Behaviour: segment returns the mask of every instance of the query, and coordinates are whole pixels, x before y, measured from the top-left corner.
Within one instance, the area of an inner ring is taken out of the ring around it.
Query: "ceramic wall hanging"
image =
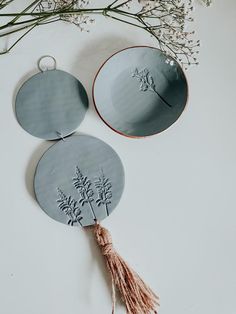
[[[120,159],[113,149],[102,141],[96,138],[85,135],[73,135],[57,142],[46,151],[38,163],[35,174],[34,183],[35,194],[38,202],[42,209],[53,219],[68,225],[85,227],[90,226],[93,230],[97,242],[104,257],[107,267],[112,279],[112,313],[115,313],[116,288],[118,289],[125,304],[127,313],[132,314],[145,314],[156,313],[156,307],[158,304],[158,298],[153,292],[131,268],[126,263],[114,249],[110,233],[105,228],[100,225],[100,221],[109,216],[119,202],[123,191],[124,183],[124,170]]]
[[[52,218],[65,224],[86,226],[93,225],[96,221],[100,221],[110,215],[118,203],[121,197],[124,185],[124,170],[120,159],[114,150],[108,145],[99,139],[85,135],[74,135],[58,142],[47,150],[39,162],[36,170],[34,182],[35,195],[42,209]]]
[[[114,249],[110,233],[100,225],[100,221],[111,214],[120,200],[124,185],[124,170],[120,159],[114,150],[102,141],[94,137],[83,135],[67,136],[72,133],[82,120],[88,107],[88,100],[87,95],[82,85],[76,78],[65,72],[56,69],[56,62],[54,58],[55,69],[43,71],[39,60],[39,68],[42,72],[35,75],[23,84],[16,97],[16,113],[18,121],[27,132],[38,137],[50,140],[60,139],[47,150],[39,161],[35,172],[34,187],[36,199],[43,210],[53,219],[68,225],[86,227],[90,226],[103,255],[112,281],[112,314],[115,314],[116,289],[118,289],[128,314],[146,314],[157,313],[158,297],[126,263]]]
[[[156,134],[163,131],[169,127],[179,118],[185,107],[188,95],[188,88],[186,78],[179,64],[174,60],[168,57],[162,52],[156,48],[141,46],[136,47],[131,47],[118,52],[106,60],[98,72],[94,81],[93,88],[93,97],[95,106],[98,113],[104,122],[111,128],[120,134],[132,137],[142,137]]]
[[[67,136],[74,132],[82,121],[88,108],[88,98],[85,89],[78,79],[66,72],[56,69],[56,60],[50,56],[54,60],[54,67],[50,70],[44,70],[41,65],[42,59],[49,56],[43,56],[38,63],[39,72],[27,80],[21,87],[17,93],[15,107],[17,120],[22,127],[30,134],[37,137],[48,140],[52,140]]]

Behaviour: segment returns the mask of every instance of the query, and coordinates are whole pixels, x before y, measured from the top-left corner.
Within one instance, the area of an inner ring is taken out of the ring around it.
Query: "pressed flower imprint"
[[[70,196],[66,196],[60,188],[57,189],[59,198],[57,201],[59,209],[67,215],[69,220],[68,220],[67,224],[72,226],[76,223],[80,224],[82,227],[81,219],[82,221],[81,211],[78,205],[78,202],[75,200]]]
[[[72,226],[76,224],[83,226],[82,222],[83,216],[83,209],[85,205],[89,206],[91,212],[93,217],[94,221],[97,221],[96,215],[94,209],[94,205],[98,205],[96,206],[99,207],[103,206],[108,217],[109,213],[109,204],[111,204],[112,198],[112,184],[109,178],[106,177],[103,171],[98,175],[94,181],[94,183],[96,194],[93,189],[93,184],[91,180],[81,172],[80,168],[77,165],[75,175],[72,179],[72,183],[74,187],[78,192],[80,196],[79,200],[75,200],[71,195],[67,196],[60,188],[57,188],[58,199],[57,200],[57,205],[60,210],[67,215],[68,219],[67,224]],[[96,202],[94,201],[96,196]]]
[[[112,190],[112,185],[109,179],[105,177],[103,170],[101,170],[101,174],[97,179],[95,182],[95,186],[97,190],[98,194],[98,198],[97,198],[96,202],[99,208],[102,205],[104,205],[106,211],[107,217],[109,214],[108,206],[111,202],[112,194],[111,188]]]
[[[80,198],[79,202],[83,207],[85,204],[89,204],[91,210],[93,215],[94,220],[96,220],[96,218],[93,207],[92,203],[94,202],[94,198],[93,197],[94,193],[91,187],[92,183],[91,182],[87,177],[88,176],[84,176],[78,166],[76,168],[76,175],[73,179],[74,186],[78,191],[79,195],[80,193]]]
[[[132,74],[132,77],[136,78],[140,83],[139,90],[143,92],[149,91],[153,92],[159,96],[164,104],[168,106],[169,107],[173,107],[157,92],[155,83],[153,78],[148,69],[146,68],[139,70],[136,68]]]

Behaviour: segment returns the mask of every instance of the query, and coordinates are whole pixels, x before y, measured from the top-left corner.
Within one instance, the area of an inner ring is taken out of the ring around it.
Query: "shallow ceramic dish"
[[[188,88],[186,78],[179,64],[155,48],[142,46],[131,47],[118,52],[107,60],[102,66],[98,72],[94,81],[93,88],[93,97],[96,109],[103,121],[111,128],[121,134],[132,137],[143,137],[159,133],[171,126],[179,117],[183,111],[187,102]]]

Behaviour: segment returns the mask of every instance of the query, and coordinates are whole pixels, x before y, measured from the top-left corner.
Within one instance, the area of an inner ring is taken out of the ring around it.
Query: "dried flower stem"
[[[133,0],[116,0],[104,7],[88,8],[89,0],[35,0],[21,12],[7,13],[1,13],[0,17],[14,17],[9,22],[0,26],[0,38],[15,33],[25,31],[25,33],[21,36],[9,47],[4,51],[0,52],[0,54],[4,54],[8,52],[24,37],[37,26],[39,26],[59,21],[65,21],[77,25],[82,31],[92,20],[88,16],[98,14],[117,21],[136,27],[145,31],[157,40],[158,48],[179,62],[185,67],[191,64],[198,64],[196,54],[198,53],[199,41],[195,42],[191,39],[191,35],[195,32],[186,32],[184,29],[185,23],[190,22],[193,20],[189,15],[193,8],[192,0],[138,0],[141,6],[140,11],[134,11],[131,7]],[[0,10],[15,0],[4,0],[0,2]]]

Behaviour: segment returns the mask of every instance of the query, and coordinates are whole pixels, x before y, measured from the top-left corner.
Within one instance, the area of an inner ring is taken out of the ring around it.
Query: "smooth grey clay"
[[[133,137],[141,137],[155,134],[161,132],[171,126],[179,117],[183,111],[187,102],[188,90],[186,78],[180,66],[176,61],[172,60],[156,48],[146,47],[131,47],[117,53],[107,60],[98,73],[94,83],[93,92],[94,100],[97,111],[106,124],[118,132]]]
[[[16,97],[16,102],[15,106],[17,119],[20,125],[30,134],[37,137],[48,140],[52,140],[69,135],[75,131],[84,118],[86,112],[88,107],[88,98],[85,90],[81,83],[73,76],[66,72],[59,70],[46,70],[48,71],[41,72],[33,76],[22,85]]]
[[[37,200],[42,209],[52,218],[60,222],[73,226],[81,225],[86,226],[94,224],[96,220],[100,221],[110,215],[120,200],[124,186],[124,170],[120,159],[116,152],[108,145],[97,138],[85,135],[74,135],[58,142],[52,146],[44,153],[37,166],[34,181],[34,189]]]

